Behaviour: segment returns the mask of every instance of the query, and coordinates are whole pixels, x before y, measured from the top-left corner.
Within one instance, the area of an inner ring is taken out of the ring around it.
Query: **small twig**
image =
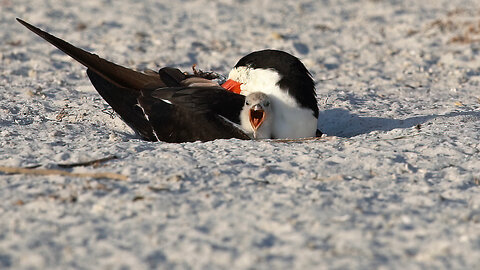
[[[338,137],[330,136],[324,136],[320,137],[311,137],[296,139],[274,139],[270,141],[277,143],[277,142],[284,143],[295,142],[299,142],[318,141],[323,141],[334,140]]]
[[[152,191],[157,193],[160,192],[166,191],[170,191],[171,190],[167,187],[161,186],[157,187],[153,186],[148,186],[148,189]]]
[[[272,183],[266,180],[260,180],[252,179],[253,182],[257,184],[268,185]]]
[[[63,109],[62,107],[62,110],[57,114],[56,119],[56,120],[60,122],[66,117],[70,115],[71,115],[67,110],[70,108],[68,104],[67,103]]]
[[[388,140],[395,140],[406,139],[411,138],[417,136],[419,136],[419,134],[415,134],[411,135],[405,135],[392,138],[385,139]]]
[[[193,76],[195,77],[199,77],[211,80],[220,78],[222,76],[218,73],[210,71],[206,72],[199,69],[197,69],[197,65],[195,64],[192,65]],[[187,75],[189,75],[188,73]]]
[[[62,168],[70,168],[82,166],[97,166],[101,164],[99,163],[103,163],[114,159],[118,159],[118,157],[114,155],[112,156],[111,156],[94,160],[83,162],[74,163],[66,164],[58,164],[56,165]]]
[[[25,167],[23,168],[30,169],[34,169],[39,167],[43,165],[39,164],[35,164],[37,165],[33,165]]]
[[[16,174],[39,175],[52,175],[67,176],[74,177],[93,178],[98,179],[105,178],[115,180],[119,180],[124,181],[128,180],[128,177],[124,175],[113,173],[104,172],[92,173],[73,173],[61,170],[49,169],[32,169],[16,167],[10,167],[0,166],[0,172],[11,174]]]
[[[105,109],[100,110],[104,113],[110,116],[111,119],[115,119],[116,115],[115,111],[113,109],[109,108],[103,108]]]
[[[255,178],[249,177],[248,177],[245,179],[251,180],[254,184],[267,185],[271,184],[271,182],[267,180],[260,180]]]

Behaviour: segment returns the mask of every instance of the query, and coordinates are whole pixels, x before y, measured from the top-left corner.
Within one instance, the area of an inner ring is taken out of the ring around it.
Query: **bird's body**
[[[82,64],[87,67],[87,74],[95,88],[105,100],[136,133],[146,140],[171,142],[204,141],[226,138],[248,139],[255,138],[298,138],[315,136],[318,113],[314,85],[309,73],[298,59],[284,52],[272,50],[254,52],[242,58],[231,72],[227,83],[221,86],[210,78],[209,74],[186,74],[175,68],[162,68],[158,73],[154,72],[143,73],[117,65],[72,45],[22,20],[16,19],[23,25]],[[251,114],[251,108],[246,106],[245,99],[256,100],[260,103],[269,102],[275,110],[264,108],[265,118],[259,122],[257,113]],[[239,93],[229,91],[228,82],[241,88]],[[245,116],[250,117],[249,121],[245,121]],[[259,96],[256,92],[264,93]]]
[[[258,92],[261,88],[261,92],[269,96],[275,111],[272,129],[272,138],[297,138],[314,137],[317,128],[318,110],[317,115],[309,108],[303,107],[287,92],[281,89],[279,82],[282,79],[279,73],[272,69],[239,67],[241,68],[234,68],[230,73],[229,78],[236,78],[233,80],[246,81],[240,85],[240,94],[247,96],[252,93]],[[246,74],[248,76],[241,77]],[[238,75],[240,73],[243,75]]]

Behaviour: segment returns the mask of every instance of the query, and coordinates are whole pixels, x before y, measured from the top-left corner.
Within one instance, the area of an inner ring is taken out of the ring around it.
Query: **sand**
[[[35,167],[67,173],[41,175],[0,173],[0,269],[479,269],[480,264],[480,4],[476,1],[451,0],[427,1],[353,1],[196,0],[188,1],[4,0],[0,4],[0,166],[15,168]],[[83,67],[17,23],[14,17],[20,17],[72,43],[122,65],[142,70],[174,66],[188,71],[194,63],[201,69],[227,73],[240,57],[252,51],[267,48],[281,49],[298,56],[310,70],[316,82],[320,111],[319,128],[329,136],[320,140],[297,142],[221,140],[205,143],[166,144],[142,141],[119,119],[91,86]],[[113,156],[117,157],[91,166],[63,168],[58,165],[90,161]],[[120,175],[123,181],[103,175],[96,179],[90,174]]]

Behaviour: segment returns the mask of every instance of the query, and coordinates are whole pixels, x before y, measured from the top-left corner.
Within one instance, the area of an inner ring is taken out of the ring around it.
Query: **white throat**
[[[281,79],[280,74],[272,69],[266,69],[242,67],[233,68],[229,75],[229,79],[242,83],[241,87],[241,94],[246,96],[254,92],[262,92],[268,95],[272,102],[273,107],[272,134],[273,138],[298,138],[315,137],[317,128],[317,120],[310,109],[300,107],[293,97],[279,87],[278,83]]]

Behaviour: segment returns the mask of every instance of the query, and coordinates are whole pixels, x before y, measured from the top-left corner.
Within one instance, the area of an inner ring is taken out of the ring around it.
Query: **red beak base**
[[[241,87],[241,83],[235,81],[231,79],[228,79],[223,85],[222,83],[222,87],[231,92],[238,94],[240,94],[241,90],[240,85]]]

